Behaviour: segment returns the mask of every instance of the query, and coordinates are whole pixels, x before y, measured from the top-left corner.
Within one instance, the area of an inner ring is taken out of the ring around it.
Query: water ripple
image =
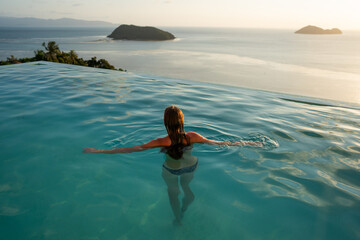
[[[13,217],[28,214],[28,209],[39,209],[39,204],[55,211],[50,213],[43,209],[42,215],[59,218],[54,209],[79,210],[69,217],[73,220],[90,209],[103,208],[126,215],[127,209],[133,209],[143,227],[150,218],[150,214],[146,214],[131,205],[135,199],[127,199],[135,195],[137,199],[143,199],[141,194],[156,195],[163,157],[158,150],[113,156],[81,155],[82,147],[112,148],[144,143],[154,138],[167,135],[163,123],[163,109],[173,103],[184,110],[186,131],[195,131],[211,139],[234,142],[239,140],[258,141],[263,142],[264,148],[246,147],[217,147],[197,144],[192,153],[199,158],[197,190],[203,191],[199,199],[216,199],[229,202],[218,207],[224,212],[229,207],[239,210],[243,213],[256,213],[263,203],[269,204],[286,202],[288,209],[306,205],[318,210],[328,208],[350,211],[352,207],[359,208],[360,194],[360,138],[359,107],[342,104],[245,89],[195,83],[158,77],[139,76],[134,74],[49,63],[38,63],[0,67],[0,109],[4,114],[0,115],[0,136],[2,156],[0,163],[0,216]],[[164,199],[155,198],[149,210],[160,208],[157,203]],[[77,201],[87,207],[74,206]],[[227,197],[219,197],[223,192]],[[123,206],[115,201],[123,201]],[[113,196],[107,193],[118,192]]]

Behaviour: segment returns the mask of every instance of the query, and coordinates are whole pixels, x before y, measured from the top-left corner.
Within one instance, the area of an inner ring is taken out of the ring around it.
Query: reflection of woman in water
[[[168,136],[155,139],[145,144],[126,148],[106,149],[87,148],[82,152],[87,153],[105,153],[109,154],[118,153],[128,153],[146,150],[152,148],[160,147],[166,154],[166,159],[163,165],[163,171],[162,175],[168,187],[168,193],[170,202],[175,218],[174,223],[180,225],[185,211],[194,199],[194,195],[189,186],[198,164],[196,157],[192,156],[191,151],[193,143],[198,143],[216,145],[241,146],[247,145],[256,146],[263,146],[260,142],[243,141],[237,142],[228,142],[209,140],[195,132],[184,132],[184,117],[182,111],[178,108],[174,106],[170,106],[165,109],[164,118],[164,124],[168,132]],[[179,183],[178,184],[179,178],[184,194],[181,209],[178,195],[180,194]]]

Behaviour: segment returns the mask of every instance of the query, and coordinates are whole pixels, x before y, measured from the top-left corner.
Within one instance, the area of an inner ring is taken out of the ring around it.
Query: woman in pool
[[[161,138],[154,139],[147,143],[140,145],[126,148],[104,149],[87,148],[82,152],[87,153],[104,153],[108,154],[121,153],[128,153],[142,151],[153,148],[162,148],[162,152],[166,152],[166,159],[163,165],[163,170],[162,175],[168,187],[168,193],[170,202],[175,218],[174,223],[180,225],[185,211],[194,199],[194,195],[189,186],[198,164],[197,158],[191,154],[192,144],[196,143],[216,145],[239,146],[249,145],[262,147],[260,142],[243,141],[237,142],[229,142],[209,140],[195,132],[185,132],[184,127],[184,117],[182,111],[175,106],[170,106],[165,109],[164,116],[164,124],[167,130],[168,136]],[[180,193],[178,180],[179,180],[184,193],[184,197],[182,201],[182,206],[180,209],[180,203],[178,197]]]

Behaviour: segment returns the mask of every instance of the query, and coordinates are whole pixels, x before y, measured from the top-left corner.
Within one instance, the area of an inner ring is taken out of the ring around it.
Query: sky
[[[120,24],[127,24],[161,26],[211,27],[265,28],[277,28],[296,29],[308,25],[315,25],[323,28],[360,29],[360,0],[127,0],[13,0],[0,0],[0,16],[15,17],[34,17],[47,19],[68,18],[105,21]]]

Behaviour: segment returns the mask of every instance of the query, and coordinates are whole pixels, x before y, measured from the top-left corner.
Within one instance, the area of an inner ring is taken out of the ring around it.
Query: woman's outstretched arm
[[[123,153],[127,153],[143,151],[149,149],[158,147],[162,147],[167,146],[167,141],[166,137],[164,138],[158,138],[151,141],[145,144],[125,148],[105,149],[85,148],[83,151],[83,153],[103,153],[108,154]]]
[[[200,143],[212,145],[227,146],[247,146],[245,145],[261,147],[264,145],[261,142],[257,141],[244,141],[234,142],[222,141],[218,141],[207,139],[201,135],[195,132],[190,132],[187,134],[190,134],[191,142],[196,143]]]

